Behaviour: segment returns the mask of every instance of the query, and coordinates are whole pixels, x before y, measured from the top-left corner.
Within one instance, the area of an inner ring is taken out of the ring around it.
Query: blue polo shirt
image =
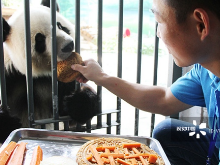
[[[209,127],[212,128],[214,116],[216,112],[217,118],[218,120],[219,118],[219,114],[220,110],[218,110],[218,106],[216,106],[219,101],[219,106],[220,104],[220,79],[199,64],[195,64],[193,68],[187,73],[182,77],[177,80],[176,82],[171,85],[171,90],[174,96],[181,101],[187,104],[195,106],[199,106],[206,107],[208,112],[209,120]],[[216,145],[216,147],[220,148],[220,138],[218,137]],[[219,124],[217,128],[220,128]],[[219,120],[217,123],[220,124]],[[214,110],[217,109],[216,111]]]

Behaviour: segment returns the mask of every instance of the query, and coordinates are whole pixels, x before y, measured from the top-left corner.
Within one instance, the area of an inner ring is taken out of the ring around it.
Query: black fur
[[[35,48],[36,52],[41,53],[45,52],[46,48],[46,44],[45,39],[46,39],[45,35],[41,34],[42,33],[37,33],[35,37]]]
[[[7,37],[9,34],[11,29],[9,25],[5,20],[6,19],[2,18],[3,24],[3,42],[6,41]]]
[[[79,90],[72,94],[68,96],[65,96],[64,101],[64,109],[72,118],[74,120],[81,124],[83,124],[85,123],[94,116],[98,114],[98,107],[97,101],[98,103],[98,98],[96,94],[88,87],[83,87],[82,90]],[[75,109],[74,111],[72,110],[71,109],[71,108]]]
[[[63,26],[62,25],[60,22],[57,22],[57,25],[59,29],[64,31],[65,32],[70,35],[70,30],[67,28]]]
[[[7,110],[3,110],[1,106],[0,107],[0,124],[1,122],[0,130],[1,134],[0,132],[0,143],[3,143],[4,142],[11,132],[13,130],[17,129],[21,127],[21,124],[19,119],[15,117],[11,117],[9,114]]]
[[[41,5],[46,6],[50,8],[50,0],[42,0],[41,3]],[[57,12],[59,12],[59,7],[57,3],[56,2],[57,6]]]

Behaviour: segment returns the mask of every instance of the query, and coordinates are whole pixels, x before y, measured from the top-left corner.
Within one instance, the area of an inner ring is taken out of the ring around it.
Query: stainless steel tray
[[[76,161],[76,154],[81,146],[86,142],[90,140],[102,137],[118,137],[130,139],[147,145],[148,146],[152,149],[156,151],[163,159],[166,165],[170,165],[170,163],[161,146],[159,142],[156,140],[152,138],[143,136],[126,136],[106,134],[84,133],[73,132],[67,131],[51,131],[43,129],[33,129],[26,128],[22,129],[18,129],[13,131],[5,141],[0,149],[0,151],[11,141],[19,142],[23,141],[28,143],[27,145],[27,149],[24,160],[23,165],[29,165],[32,155],[34,146],[40,145],[43,151],[43,158],[45,158],[53,156],[62,156],[71,158]]]

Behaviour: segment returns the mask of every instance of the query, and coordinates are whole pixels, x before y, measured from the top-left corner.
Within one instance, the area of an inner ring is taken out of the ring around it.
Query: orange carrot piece
[[[115,148],[115,146],[106,146],[103,148],[110,149],[108,150],[113,151]]]
[[[95,150],[100,151],[104,151],[105,149],[114,150],[115,148],[115,146],[100,146],[95,148],[97,149]]]
[[[136,148],[132,148],[132,150],[133,150],[135,154],[140,154],[140,153]]]
[[[139,156],[139,158],[141,161],[143,165],[147,165],[147,163],[145,159],[144,160],[143,156]],[[136,154],[140,154],[140,153],[136,148],[132,148],[132,149]]]
[[[124,158],[124,154],[110,153],[102,153],[101,152],[100,157],[104,157],[108,158],[108,156],[112,156],[114,158]]]
[[[30,165],[40,165],[41,160],[42,162],[43,156],[43,152],[40,146],[36,146],[33,151],[32,158]]]
[[[95,146],[94,145],[90,145],[89,148],[91,151],[93,155],[96,160],[98,165],[104,165],[103,161],[101,160],[100,156],[97,151]]]
[[[126,148],[124,148],[125,156],[128,156],[129,154],[128,149]]]
[[[132,160],[131,158],[131,161],[132,165],[138,165],[137,162],[137,160],[133,158]]]
[[[101,158],[102,160],[105,164],[109,164],[110,162],[110,160],[106,158],[103,157]]]
[[[115,165],[115,162],[113,156],[108,156],[109,162],[110,160],[110,165]],[[106,148],[105,149],[105,153],[110,153],[110,150]]]
[[[136,154],[125,156],[125,158],[139,158],[139,156],[142,156],[144,158],[148,158],[150,154],[148,153],[139,153],[141,154]]]
[[[17,143],[13,141],[12,141],[1,151],[0,156],[0,165],[5,165],[9,158],[12,153],[17,145]]]
[[[131,164],[121,159],[117,158],[117,162],[125,165],[131,165]]]
[[[91,153],[90,155],[87,155],[86,158],[88,161],[91,161],[93,157]]]
[[[149,163],[156,163],[158,156],[154,154],[150,154],[149,158],[148,159]]]
[[[114,149],[114,152],[118,154],[120,152],[116,149]]]
[[[20,142],[14,151],[12,156],[10,158],[7,164],[8,165],[16,165],[14,164],[18,165],[22,165],[23,160],[24,156],[24,155],[26,148],[27,143],[23,142]]]
[[[123,146],[121,147],[126,148],[135,148],[133,147],[137,148],[141,146],[141,143],[125,143],[121,145]]]
[[[148,164],[145,159],[141,156],[139,156],[140,159],[143,165],[148,165]]]
[[[100,152],[100,151],[104,151],[104,148],[101,146],[97,147],[96,146],[96,150]]]

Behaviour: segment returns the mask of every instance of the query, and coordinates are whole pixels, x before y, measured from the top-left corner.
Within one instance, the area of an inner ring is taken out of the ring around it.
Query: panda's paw
[[[21,127],[21,124],[19,119],[14,117],[11,117],[7,111],[3,111],[1,106],[0,109],[0,143],[3,143],[12,131]]]
[[[68,115],[71,116],[72,119],[78,123],[83,124],[84,124],[93,117],[98,114],[98,97],[95,91],[88,86],[83,86],[80,91],[77,91],[71,95],[65,97],[64,100],[64,110],[67,111]]]

